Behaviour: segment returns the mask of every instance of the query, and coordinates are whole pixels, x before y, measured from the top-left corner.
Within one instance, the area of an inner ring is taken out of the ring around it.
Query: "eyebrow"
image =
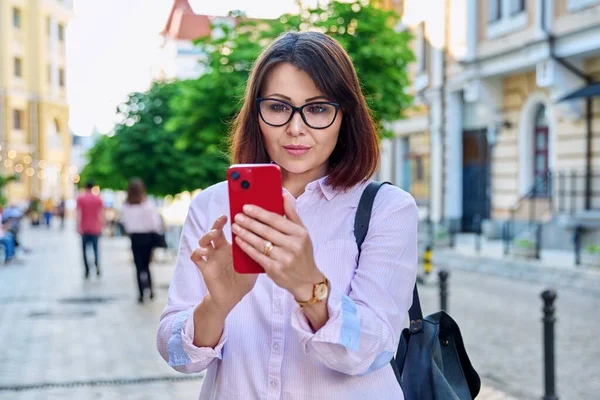
[[[277,93],[274,93],[265,97],[280,97],[286,100],[291,102],[292,100],[291,98],[282,94]],[[323,99],[327,100],[327,97],[323,95],[320,95],[305,99],[305,102],[309,102],[313,100],[319,99]]]

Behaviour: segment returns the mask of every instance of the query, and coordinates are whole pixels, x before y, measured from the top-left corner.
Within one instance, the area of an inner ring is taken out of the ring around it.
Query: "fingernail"
[[[245,218],[242,214],[238,214],[235,216],[235,220],[238,222],[243,222]]]
[[[234,223],[233,225],[232,223],[232,230],[235,232],[239,232],[240,228],[239,225],[238,225]]]
[[[243,207],[243,211],[247,213],[249,213],[253,211],[253,206],[249,205],[244,205]]]

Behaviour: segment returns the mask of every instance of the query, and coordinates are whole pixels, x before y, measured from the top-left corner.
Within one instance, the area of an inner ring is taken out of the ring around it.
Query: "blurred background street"
[[[374,179],[391,182],[412,194],[419,208],[419,247],[422,303],[426,314],[441,309],[438,271],[449,272],[447,308],[460,327],[468,353],[484,384],[479,400],[540,399],[597,400],[600,392],[600,321],[597,316],[600,305],[600,0],[286,0],[251,2],[240,0],[0,0],[0,399],[196,399],[203,377],[177,374],[158,355],[154,339],[173,269],[179,233],[193,196],[224,178],[230,159],[227,148],[228,124],[239,110],[249,70],[257,55],[281,32],[315,30],[334,37],[349,51],[381,137],[381,163]],[[129,238],[123,235],[123,209],[128,181],[137,176],[168,229],[166,249],[155,249],[151,268],[156,296],[140,304]],[[97,214],[105,217],[100,238],[101,277],[84,278],[80,235],[76,230],[77,199],[84,193],[97,202]],[[550,289],[559,294],[554,304],[555,336],[544,351],[541,292]],[[544,361],[555,350],[555,363]]]

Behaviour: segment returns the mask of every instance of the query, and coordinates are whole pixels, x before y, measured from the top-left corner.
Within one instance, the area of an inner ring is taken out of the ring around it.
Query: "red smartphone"
[[[246,204],[251,204],[284,216],[281,170],[276,164],[236,164],[229,167],[227,174],[231,222],[237,214],[243,212],[242,208]],[[235,235],[232,231],[232,248],[234,269],[239,273],[246,273],[251,274],[264,273],[264,269],[241,249],[235,241]]]

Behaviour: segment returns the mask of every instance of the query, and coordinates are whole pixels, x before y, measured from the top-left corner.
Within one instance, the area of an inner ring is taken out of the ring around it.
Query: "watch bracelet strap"
[[[326,276],[324,276],[322,281],[318,282],[313,285],[313,297],[310,299],[306,301],[300,301],[295,299],[295,300],[301,308],[302,308],[308,305],[313,304],[319,301],[320,301],[317,297],[315,293],[316,288],[323,283],[329,286],[329,281]]]

